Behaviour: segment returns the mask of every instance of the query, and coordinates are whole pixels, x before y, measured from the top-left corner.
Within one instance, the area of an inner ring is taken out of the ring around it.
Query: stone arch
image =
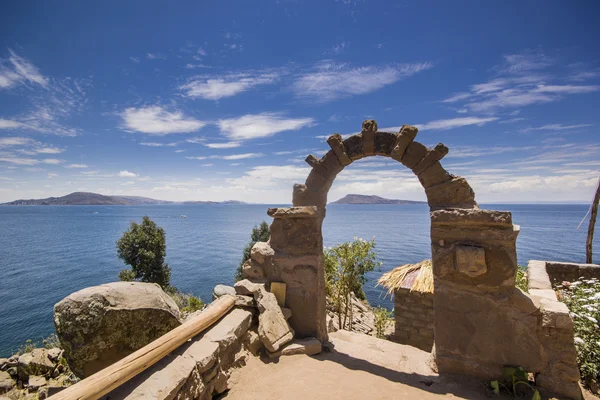
[[[295,184],[293,190],[293,208],[270,208],[267,213],[274,219],[270,227],[271,237],[268,243],[257,243],[251,252],[251,260],[244,265],[242,275],[251,280],[268,283],[285,282],[287,288],[285,304],[293,312],[289,321],[297,337],[315,337],[323,342],[327,340],[322,224],[326,214],[327,194],[337,174],[354,161],[369,156],[379,155],[393,158],[412,170],[424,188],[430,209],[432,258],[434,277],[434,357],[439,372],[460,373],[489,378],[501,377],[505,365],[520,366],[537,374],[539,385],[571,397],[577,397],[579,377],[573,340],[572,322],[564,305],[547,297],[529,296],[515,287],[517,267],[516,241],[520,227],[512,224],[511,212],[483,210],[477,205],[473,190],[464,178],[449,174],[439,162],[449,151],[442,143],[431,149],[416,141],[417,128],[405,125],[396,133],[378,131],[376,121],[368,120],[363,123],[361,132],[344,140],[339,134],[331,135],[327,141],[331,148],[321,159],[310,154],[305,160],[312,168],[304,184]]]

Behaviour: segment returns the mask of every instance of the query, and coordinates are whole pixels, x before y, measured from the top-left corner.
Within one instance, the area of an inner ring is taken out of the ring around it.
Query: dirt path
[[[442,398],[487,399],[486,390],[478,379],[438,377],[429,367],[430,354],[415,348],[377,339],[369,336],[342,331],[330,334],[330,340],[335,346],[335,351],[311,357],[300,355],[283,357],[276,363],[250,358],[248,364],[237,372],[238,376],[231,376],[237,382],[224,398],[228,400],[247,400],[252,399],[271,400],[366,399],[438,399]]]

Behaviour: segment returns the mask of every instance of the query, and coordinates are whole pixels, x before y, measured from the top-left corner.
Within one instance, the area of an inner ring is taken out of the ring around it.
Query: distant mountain
[[[108,196],[94,193],[82,192],[76,192],[60,197],[52,197],[43,199],[17,200],[3,204],[8,205],[151,205],[174,204],[245,204],[244,202],[231,200],[222,202],[195,201],[183,202],[176,202],[160,200],[137,196]]]
[[[419,201],[403,200],[389,199],[383,198],[379,196],[374,195],[370,195],[348,194],[342,198],[329,204],[425,204],[426,202]]]

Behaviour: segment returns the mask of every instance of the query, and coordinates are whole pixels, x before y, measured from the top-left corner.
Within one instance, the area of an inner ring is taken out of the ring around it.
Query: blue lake
[[[133,220],[139,222],[144,215],[150,216],[167,233],[167,261],[172,270],[172,285],[210,301],[213,286],[220,283],[232,284],[235,270],[240,261],[242,249],[248,241],[252,227],[264,220],[270,222],[266,205],[161,205],[152,206],[0,206],[0,356],[7,356],[27,339],[38,340],[53,333],[52,306],[69,294],[82,288],[116,280],[117,274],[124,266],[117,257],[115,243]],[[371,273],[364,289],[371,304],[392,305],[383,296],[382,290],[374,285],[381,274],[397,266],[430,258],[428,206],[418,205],[329,205],[324,225],[324,245],[331,246],[357,237],[376,238],[376,251],[383,264],[381,271]],[[584,262],[587,222],[577,231],[577,226],[587,211],[587,205],[482,205],[482,208],[513,211],[513,222],[522,226],[517,246],[519,263],[525,264],[532,259]],[[599,240],[595,240],[595,248],[600,252]],[[183,213],[187,219],[179,218]]]

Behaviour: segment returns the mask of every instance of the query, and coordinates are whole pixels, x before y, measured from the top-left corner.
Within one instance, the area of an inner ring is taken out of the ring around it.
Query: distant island
[[[231,200],[221,202],[207,201],[188,201],[178,202],[159,200],[137,196],[110,196],[86,192],[76,192],[60,197],[51,197],[43,199],[28,199],[30,200],[21,199],[6,203],[3,205],[153,205],[176,204],[227,204],[231,205],[240,204],[247,204],[241,201]]]
[[[379,196],[374,195],[370,195],[348,194],[342,198],[329,204],[426,204],[426,202],[420,201],[389,199],[383,198]]]

